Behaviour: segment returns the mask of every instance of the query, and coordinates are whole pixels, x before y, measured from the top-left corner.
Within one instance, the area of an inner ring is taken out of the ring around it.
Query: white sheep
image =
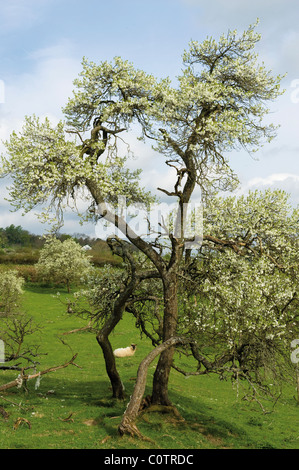
[[[134,344],[132,343],[129,347],[123,348],[119,348],[115,350],[114,351],[113,353],[115,357],[125,357],[132,356],[135,354],[136,350],[136,344]]]

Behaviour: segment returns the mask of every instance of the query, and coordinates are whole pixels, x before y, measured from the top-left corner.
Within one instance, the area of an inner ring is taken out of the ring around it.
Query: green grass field
[[[143,435],[151,440],[145,441],[125,436],[119,437],[117,428],[134,386],[138,364],[152,348],[150,342],[140,336],[131,317],[127,314],[111,337],[113,347],[122,347],[134,342],[139,346],[133,358],[118,359],[119,370],[126,389],[127,400],[117,401],[111,398],[111,390],[104,366],[101,350],[92,334],[86,332],[63,336],[64,344],[57,338],[64,332],[84,326],[83,321],[66,314],[64,306],[52,295],[58,290],[38,287],[27,287],[24,297],[25,310],[44,328],[36,336],[36,340],[47,355],[41,357],[41,369],[61,364],[69,360],[74,353],[79,353],[76,362],[81,368],[72,366],[43,376],[39,388],[35,391],[35,380],[28,382],[28,393],[16,388],[0,393],[0,403],[10,415],[6,420],[0,414],[0,448],[5,449],[217,449],[299,449],[299,429],[298,425],[299,407],[294,398],[295,389],[287,385],[280,400],[270,414],[263,414],[260,407],[254,402],[243,401],[233,388],[231,382],[220,381],[216,376],[191,377],[187,379],[174,370],[171,375],[170,386],[170,396],[185,421],[170,414],[146,413],[139,418],[138,426]],[[0,373],[0,385],[16,378],[16,373],[9,371]],[[150,393],[154,362],[149,371],[146,393]],[[19,418],[25,418],[18,427],[14,426]],[[61,298],[67,297],[67,293],[61,289]]]

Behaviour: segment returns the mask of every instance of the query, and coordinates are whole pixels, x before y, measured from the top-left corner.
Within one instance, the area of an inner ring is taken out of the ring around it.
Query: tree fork
[[[107,373],[110,380],[113,392],[113,398],[124,399],[124,388],[120,377],[116,367],[116,363],[111,344],[109,340],[109,336],[121,319],[126,306],[126,302],[132,293],[138,281],[136,274],[136,268],[131,256],[123,244],[119,239],[115,238],[115,242],[122,248],[122,257],[130,262],[131,268],[131,280],[124,290],[119,296],[115,302],[112,313],[96,337],[98,343],[102,349]],[[113,241],[110,239],[108,243],[113,252]]]
[[[177,301],[178,302],[177,292],[178,290],[178,279],[175,269],[168,274],[167,279],[163,279],[164,291],[164,310],[163,333],[163,341],[166,341],[170,338],[175,336],[177,327],[178,309]],[[173,361],[173,358],[175,350],[175,344],[163,351],[159,359],[153,380],[152,403],[161,405],[170,406],[171,402],[168,395],[168,387],[169,377]]]

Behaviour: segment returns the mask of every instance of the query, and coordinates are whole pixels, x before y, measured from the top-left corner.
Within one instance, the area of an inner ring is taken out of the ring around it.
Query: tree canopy
[[[118,195],[126,196],[128,203],[136,201],[150,201],[150,196],[138,186],[139,171],[130,171],[126,166],[128,155],[121,155],[118,150],[119,144],[134,123],[140,124],[141,136],[154,144],[154,148],[166,157],[166,163],[173,165],[178,174],[178,183],[182,184],[182,174],[187,180],[180,191],[178,184],[172,193],[185,202],[189,200],[196,184],[204,191],[234,187],[238,180],[229,164],[227,153],[241,146],[252,152],[275,136],[275,126],[263,123],[263,119],[268,112],[267,102],[280,96],[280,76],[275,77],[262,65],[258,64],[254,48],[260,37],[253,25],[239,37],[236,30],[222,36],[218,42],[211,38],[206,39],[202,44],[192,41],[183,56],[184,69],[178,79],[178,86],[173,86],[169,78],[159,80],[117,56],[111,63],[103,62],[98,65],[84,58],[82,63],[83,69],[79,78],[74,81],[75,91],[64,108],[65,119],[53,127],[47,117],[43,122],[36,116],[26,117],[23,128],[20,134],[14,132],[6,143],[7,157],[2,157],[2,175],[10,174],[13,182],[10,192],[11,203],[17,208],[29,211],[39,204],[51,203],[51,209],[62,210],[66,203],[75,203],[76,197],[84,195],[91,203],[84,216],[93,219],[99,204],[110,202],[116,204]]]

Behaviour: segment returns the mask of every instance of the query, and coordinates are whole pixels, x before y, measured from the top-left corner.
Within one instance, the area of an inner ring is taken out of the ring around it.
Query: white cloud
[[[26,58],[29,70],[16,76],[12,76],[5,82],[5,102],[0,104],[0,153],[6,152],[2,142],[7,139],[13,130],[20,132],[25,115],[37,114],[42,120],[47,116],[54,126],[62,117],[61,108],[66,104],[67,98],[72,94],[73,82],[81,68],[80,60],[74,58],[72,44],[67,40],[63,39],[59,42],[44,49],[38,49],[27,54]],[[8,202],[4,200],[8,193],[5,188],[10,182],[5,179],[0,182],[1,197],[0,202],[0,226],[5,227],[11,224],[21,225],[32,233],[41,233],[47,228],[38,221],[34,211],[22,217],[21,211],[11,212],[11,208]],[[13,17],[13,5],[5,13]],[[68,222],[70,231],[75,224]],[[13,2],[16,9],[20,2]],[[22,9],[20,5],[19,15]],[[30,5],[36,3],[32,1]]]
[[[286,3],[281,0],[253,0],[249,1],[229,0],[214,0],[212,4],[202,0],[180,0],[183,4],[190,8],[194,8],[198,7],[199,14],[201,15],[201,22],[217,25],[226,25],[226,30],[228,27],[233,29],[248,25],[253,22],[258,18],[270,28],[280,24],[287,18],[289,21],[289,25],[296,25],[297,21],[294,12],[297,6],[297,0],[290,0]]]
[[[5,102],[0,105],[0,139],[3,140],[7,139],[13,130],[19,131],[23,122],[24,116],[35,114],[43,119],[47,115],[54,125],[63,117],[61,109],[66,103],[68,97],[72,95],[73,81],[81,68],[81,61],[72,57],[72,46],[70,42],[64,39],[58,43],[44,49],[38,49],[27,55],[28,66],[34,64],[29,72],[25,72],[19,75],[10,77],[5,84]]]
[[[79,61],[71,56],[70,47],[63,39],[62,44],[58,44],[52,47],[35,51],[31,56],[36,60],[36,64],[32,73],[21,75],[13,85],[18,101],[21,100],[21,109],[27,113],[35,112],[41,115],[49,112],[55,114],[60,113],[60,109],[65,104],[67,99],[71,94],[73,87],[73,80],[77,75],[81,67]],[[9,104],[9,100],[14,98],[9,94],[10,86],[8,83],[7,99]]]
[[[299,204],[299,175],[288,173],[278,173],[274,174],[271,174],[266,177],[255,177],[244,183],[240,189],[235,193],[238,195],[245,194],[249,191],[258,190],[273,189],[279,189],[284,191],[290,195],[290,202],[295,206]]]

